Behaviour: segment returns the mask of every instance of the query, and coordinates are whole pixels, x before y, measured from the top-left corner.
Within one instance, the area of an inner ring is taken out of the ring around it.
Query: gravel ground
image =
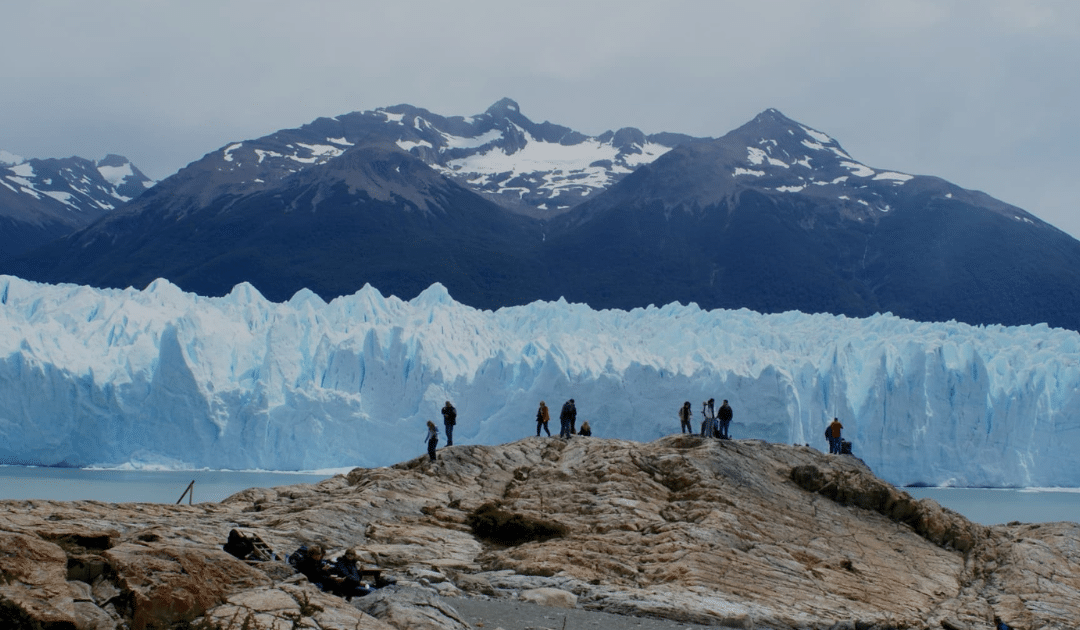
[[[589,630],[594,629],[617,630],[704,630],[707,626],[657,619],[625,616],[579,609],[567,609],[542,606],[524,601],[463,598],[443,598],[476,630]]]

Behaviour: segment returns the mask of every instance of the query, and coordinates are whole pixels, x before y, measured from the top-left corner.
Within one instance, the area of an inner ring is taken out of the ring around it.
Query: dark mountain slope
[[[37,260],[54,260],[59,262],[37,277],[102,286],[144,286],[157,277],[165,277],[184,289],[204,295],[223,295],[240,282],[251,282],[270,300],[285,300],[304,287],[328,298],[354,292],[367,282],[387,293],[409,298],[438,280],[471,304],[490,306],[507,299],[526,300],[527,270],[536,268],[526,246],[540,240],[539,224],[508,213],[442,177],[415,158],[394,149],[358,148],[330,163],[306,169],[275,190],[220,196],[204,207],[188,209],[182,216],[162,217],[150,211],[126,211],[38,253]]]
[[[1080,243],[1030,214],[977,192],[964,190],[940,179],[875,170],[853,161],[836,142],[771,110],[722,139],[680,146],[630,175],[601,196],[552,221],[550,246],[565,254],[553,261],[553,292],[598,307],[626,308],[674,301],[695,302],[705,308],[747,308],[763,312],[794,310],[865,316],[881,311],[923,321],[957,320],[979,324],[1021,324],[1042,322],[1074,329],[1080,328]]]

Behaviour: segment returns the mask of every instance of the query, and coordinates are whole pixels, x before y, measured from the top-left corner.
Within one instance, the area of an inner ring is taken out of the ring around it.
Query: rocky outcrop
[[[601,439],[530,438],[501,446],[455,446],[441,450],[434,464],[424,456],[389,468],[359,469],[317,484],[247,490],[219,503],[176,505],[0,501],[0,621],[16,620],[4,627],[165,629],[199,623],[208,628],[468,628],[442,597],[503,598],[718,626],[751,628],[992,629],[995,616],[1016,628],[1073,628],[1080,617],[1080,525],[1068,523],[982,527],[928,500],[918,500],[878,479],[855,457],[825,455],[808,447],[672,436],[649,444]],[[398,579],[398,585],[350,602],[318,591],[280,562],[244,563],[220,550],[232,527],[256,531],[276,552],[287,553],[304,543],[322,542],[334,556],[350,546]],[[477,514],[504,524],[556,524],[560,534],[499,541],[476,533]]]

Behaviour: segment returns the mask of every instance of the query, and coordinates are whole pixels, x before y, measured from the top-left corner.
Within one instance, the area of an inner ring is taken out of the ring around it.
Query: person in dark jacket
[[[302,546],[288,557],[288,563],[296,570],[303,575],[314,585],[321,590],[328,590],[333,586],[334,582],[324,557],[325,552],[322,546],[318,544],[312,544],[308,546]]]
[[[229,533],[227,541],[223,546],[223,550],[229,553],[238,559],[245,560],[254,552],[255,548],[253,541],[233,528]]]
[[[561,428],[560,429],[560,436],[568,440],[574,432],[574,424],[576,421],[576,408],[574,399],[569,399],[563,406],[560,415]]]
[[[538,408],[536,420],[537,424],[536,435],[540,436],[541,429],[546,432],[547,436],[550,437],[550,431],[548,425],[550,418],[550,414],[545,402],[541,401]]]
[[[438,433],[437,428],[433,422],[429,420],[427,423],[428,432],[426,437],[427,447],[429,458],[432,462],[436,461],[436,449],[438,441]]]
[[[683,433],[693,434],[692,426],[690,420],[692,413],[691,403],[689,401],[685,401],[679,411],[680,425],[680,431]]]
[[[447,439],[447,446],[453,446],[453,428],[456,424],[456,408],[447,400],[441,411],[444,421],[444,426]]]
[[[335,590],[341,596],[348,600],[355,596],[361,597],[369,594],[375,590],[361,579],[359,568],[357,564],[359,558],[355,550],[350,548],[333,563],[333,570],[342,580]]]
[[[826,436],[829,442],[831,454],[841,454],[842,438],[842,432],[843,426],[836,417],[826,429]]]
[[[717,412],[717,419],[719,423],[719,431],[721,439],[730,439],[729,432],[729,426],[733,417],[733,412],[726,398]]]
[[[580,436],[585,436],[587,437],[592,435],[591,428],[587,421],[583,422],[583,423],[579,433]]]

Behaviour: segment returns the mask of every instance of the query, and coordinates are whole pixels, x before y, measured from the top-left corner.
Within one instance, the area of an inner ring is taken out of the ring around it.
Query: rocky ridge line
[[[918,500],[878,479],[855,457],[828,456],[808,447],[672,436],[646,444],[618,440],[530,438],[499,446],[456,446],[442,450],[435,464],[422,457],[387,468],[361,469],[315,484],[243,491],[221,502],[194,505],[108,504],[97,502],[8,501],[0,503],[0,615],[51,628],[179,628],[195,623],[254,628],[468,628],[443,596],[525,600],[625,615],[658,617],[688,623],[739,628],[991,629],[996,616],[1015,628],[1070,628],[1080,616],[1080,525],[1068,523],[982,527],[928,500]],[[350,602],[317,591],[280,561],[248,565],[220,551],[227,533],[234,526],[255,531],[277,551],[288,553],[303,543],[320,541],[336,554],[351,546],[399,579],[398,585]],[[486,502],[523,517],[561,523],[568,535],[514,545],[497,545],[477,538],[468,525],[470,514]]]

